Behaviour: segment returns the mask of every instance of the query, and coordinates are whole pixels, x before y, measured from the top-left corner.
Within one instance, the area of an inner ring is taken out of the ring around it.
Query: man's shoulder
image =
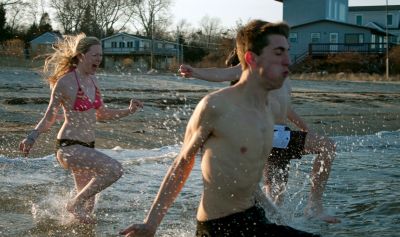
[[[223,103],[227,100],[229,100],[230,95],[229,90],[231,90],[232,89],[228,87],[228,88],[219,89],[219,90],[213,92],[206,95],[203,99],[204,100],[209,103],[214,104]]]
[[[213,92],[208,94],[202,98],[198,105],[205,109],[211,109],[216,112],[221,110],[229,104],[229,94],[227,91],[228,88],[224,88]]]

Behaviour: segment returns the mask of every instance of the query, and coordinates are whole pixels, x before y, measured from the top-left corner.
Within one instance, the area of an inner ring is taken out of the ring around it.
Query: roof
[[[58,40],[63,38],[62,35],[56,32],[46,32],[38,36],[29,42],[32,43],[37,43],[48,44],[52,44],[56,42]]]
[[[107,37],[101,39],[101,41],[109,40],[109,39],[117,37],[122,35],[123,36],[131,38],[142,39],[147,40],[151,40],[151,38],[149,37],[139,35],[135,35],[124,32],[120,32]],[[176,44],[176,42],[168,41],[160,39],[153,39],[157,41],[162,41],[164,42]]]
[[[389,6],[384,5],[380,5],[378,6],[354,6],[348,7],[349,11],[349,12],[356,11],[386,11],[386,6],[387,8],[387,10],[400,10],[400,5],[387,5]]]
[[[117,33],[101,39],[101,41],[103,41],[113,38],[117,37],[122,35],[123,36],[131,38],[147,39],[151,39],[150,38],[138,35],[135,35],[124,32],[119,32],[121,33]]]
[[[291,29],[299,28],[308,25],[310,25],[323,22],[333,23],[336,24],[348,26],[356,28],[365,29],[377,34],[384,35],[386,34],[386,31],[380,28],[378,24],[377,27],[362,26],[358,25],[344,22],[335,21],[327,19],[321,19],[323,20],[318,20],[301,24],[297,25],[291,27]],[[394,35],[389,33],[389,35],[395,36]]]

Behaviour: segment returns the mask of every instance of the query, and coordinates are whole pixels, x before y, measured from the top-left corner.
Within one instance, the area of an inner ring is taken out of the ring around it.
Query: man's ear
[[[256,56],[253,52],[249,51],[246,51],[245,55],[244,56],[245,61],[248,66],[252,69],[254,69],[256,66],[257,65],[256,60]]]

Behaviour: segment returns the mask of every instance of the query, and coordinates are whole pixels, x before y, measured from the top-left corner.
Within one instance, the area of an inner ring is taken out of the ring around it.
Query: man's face
[[[288,51],[289,49],[289,45],[287,40],[284,36],[280,35],[269,35],[269,45],[263,48],[260,55],[257,58],[257,64],[259,73],[261,77],[266,80],[266,84],[269,89],[277,89],[281,87],[286,77],[288,76],[289,72],[290,59]]]

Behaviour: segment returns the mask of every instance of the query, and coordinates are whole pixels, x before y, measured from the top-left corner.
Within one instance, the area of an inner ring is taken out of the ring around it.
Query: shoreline
[[[389,80],[386,80],[386,75],[373,73],[374,74],[364,73],[350,73],[344,72],[332,73],[328,73],[324,71],[320,71],[318,72],[296,73],[291,74],[290,78],[294,80],[300,80],[323,81],[338,81],[361,82],[372,82],[395,83],[400,83],[400,75],[389,75]],[[111,75],[124,75],[149,76],[178,76],[178,72],[179,68],[176,69],[176,72],[168,71],[143,72],[139,72],[133,69],[111,70],[106,70],[100,67],[96,75],[106,74]],[[10,66],[0,65],[0,70],[9,70],[28,71],[32,71],[39,74],[41,67],[17,66]]]

